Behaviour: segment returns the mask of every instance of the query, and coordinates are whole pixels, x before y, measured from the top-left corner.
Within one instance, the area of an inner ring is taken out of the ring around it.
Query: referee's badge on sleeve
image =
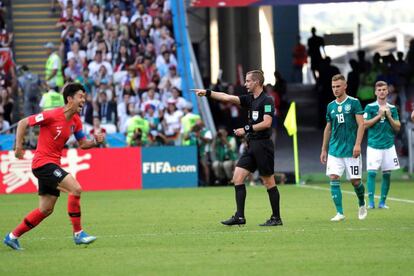
[[[264,112],[271,112],[271,105],[265,105],[265,109]]]
[[[258,118],[259,116],[259,111],[252,111],[252,118],[255,122]]]
[[[44,117],[42,113],[41,113],[35,116],[35,122],[37,123],[44,120]]]

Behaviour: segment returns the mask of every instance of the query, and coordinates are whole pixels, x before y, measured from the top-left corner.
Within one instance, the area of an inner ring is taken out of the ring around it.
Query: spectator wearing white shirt
[[[84,13],[83,16],[84,20],[90,20],[93,26],[96,27],[103,29],[104,29],[104,20],[103,11],[98,4],[94,3],[96,4],[91,5]]]
[[[103,40],[103,33],[101,30],[97,30],[94,32],[92,31],[93,35],[92,33],[93,38],[91,41],[87,42],[87,49],[86,53],[87,57],[87,60],[93,60],[95,55],[96,50],[98,49],[98,45],[99,41]],[[88,23],[89,21],[88,26],[92,26],[89,20]]]
[[[169,73],[161,79],[160,83],[158,87],[160,89],[166,90],[170,90],[173,87],[175,87],[181,90],[181,77],[177,75],[176,66],[174,65],[170,65],[169,68]]]
[[[183,112],[179,110],[177,110],[174,99],[170,99],[168,102],[168,105],[165,113],[164,114],[162,124],[163,124],[164,132],[171,144],[177,145],[181,145],[180,133],[181,129],[181,117],[183,116]]]
[[[172,90],[172,97],[171,99],[175,101],[175,106],[176,104],[177,109],[183,111],[183,109],[187,106],[187,102],[181,95],[181,90],[175,87],[172,87],[171,92]]]
[[[102,56],[103,60],[107,61],[112,64],[112,53],[108,44],[105,39],[102,39],[98,41],[97,50],[98,52],[98,50],[102,52]]]
[[[160,48],[161,50],[162,45],[165,45],[167,49],[171,50],[174,43],[175,43],[173,38],[171,38],[169,30],[164,26],[160,31],[160,35],[159,37],[155,36],[153,38],[153,42],[154,42],[157,53],[159,53]]]
[[[73,23],[76,21],[81,21],[81,17],[78,11],[77,10],[75,11],[72,6],[68,6],[65,8],[61,10],[63,10],[62,15],[58,22],[56,23],[56,27],[64,29],[67,28],[68,21]]]
[[[91,62],[88,67],[89,69],[89,77],[93,77],[99,70],[101,66],[101,65],[105,66],[108,75],[112,76],[113,74],[113,70],[111,65],[109,62],[105,61],[102,60],[102,52],[100,51],[96,51],[94,61]]]
[[[106,23],[109,29],[110,28],[117,28],[117,29],[123,24],[128,24],[129,21],[127,16],[122,15],[121,10],[117,7],[116,6],[113,10],[111,15],[106,19]]]
[[[168,74],[169,68],[171,65],[176,66],[177,66],[177,62],[173,54],[172,56],[170,52],[171,51],[165,50],[162,54],[157,56],[156,61],[156,66],[158,71],[161,78]]]
[[[163,28],[162,19],[159,17],[155,17],[154,19],[154,23],[150,30],[149,34],[152,40],[154,41],[158,39],[159,41],[161,37],[161,32]],[[161,52],[159,51],[156,53],[158,54]],[[159,50],[158,48],[157,50]]]
[[[75,9],[78,9],[80,5],[80,2],[83,0],[58,0],[60,7],[61,5],[62,10],[66,9],[66,7],[71,6]]]
[[[161,109],[164,109],[164,105],[162,103],[159,99],[159,96],[157,92],[156,94],[155,87],[156,86],[148,86],[149,89],[146,96],[145,101],[143,96],[140,110],[142,111],[140,112],[145,112],[145,109],[146,105],[150,104],[154,106],[155,108],[155,114],[158,115],[158,111]]]
[[[78,77],[82,76],[81,67],[76,61],[74,57],[73,57],[69,59],[68,60],[68,64],[64,71],[64,75],[66,83],[67,82],[74,82]]]
[[[137,18],[141,18],[143,23],[144,28],[147,30],[149,30],[152,25],[152,18],[148,13],[147,15],[146,10],[144,4],[140,3],[139,2],[137,11],[135,12],[131,18],[130,23],[134,23]]]
[[[124,92],[122,101],[119,101],[117,105],[118,121],[118,126],[121,133],[125,133],[126,131],[126,123],[129,117],[129,115],[128,106],[131,105],[133,109],[134,107],[135,109],[135,105],[134,101],[131,96],[132,96],[129,92],[125,91]]]
[[[155,92],[155,94],[154,98],[160,100],[161,98],[160,99],[160,95],[156,90],[156,84],[154,82],[150,82],[148,85],[148,91],[146,91],[142,93],[141,98],[143,102],[148,100],[149,99],[148,94],[149,89],[150,90],[154,90]],[[165,105],[166,107],[166,102],[164,103]]]
[[[165,0],[164,3],[163,8],[163,12],[166,13],[170,12],[171,10],[171,4],[170,0]]]
[[[86,64],[86,53],[84,50],[80,50],[80,45],[78,41],[74,41],[71,46],[71,51],[69,51],[67,55],[67,59],[69,60],[73,58],[77,64],[78,65],[82,67]]]

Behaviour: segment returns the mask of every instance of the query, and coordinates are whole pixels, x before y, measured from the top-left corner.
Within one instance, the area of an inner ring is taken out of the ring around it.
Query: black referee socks
[[[272,216],[276,218],[280,219],[280,195],[277,186],[276,186],[267,190],[269,197],[270,202],[273,214]]]
[[[240,185],[235,185],[235,196],[237,208],[236,216],[245,218],[244,217],[245,202],[246,196],[246,188],[244,184]]]

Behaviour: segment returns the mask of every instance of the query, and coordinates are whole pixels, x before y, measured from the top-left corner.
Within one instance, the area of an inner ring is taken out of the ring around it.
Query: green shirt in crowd
[[[190,112],[190,113],[185,114],[181,119],[182,132],[183,136],[184,136],[189,133],[194,125],[201,119],[200,115],[196,114]],[[185,145],[190,145],[190,141],[188,140],[184,140],[183,138],[182,144]]]
[[[221,162],[223,161],[230,160],[234,161],[237,159],[236,152],[236,142],[235,138],[231,136],[227,136],[226,138],[228,145],[222,142],[220,138],[217,138],[216,141],[215,146],[215,150],[216,160]]]
[[[48,58],[45,65],[45,79],[48,81],[53,81],[60,89],[64,84],[64,80],[62,72],[62,64],[61,60],[59,56],[56,52],[53,52]],[[53,70],[57,70],[56,74],[55,76],[51,78],[51,77]]]
[[[47,110],[59,107],[64,106],[64,99],[62,94],[57,92],[53,90],[49,90],[47,93],[43,94],[41,101],[41,108],[42,106],[43,110]]]
[[[140,116],[136,115],[131,118],[129,118],[126,124],[127,124],[127,144],[132,146],[137,144],[136,143],[135,139],[134,141],[133,138],[134,134],[137,129],[141,129],[142,134],[141,135],[141,140],[143,145],[147,142],[148,138],[148,134],[150,129],[149,122],[145,119]]]

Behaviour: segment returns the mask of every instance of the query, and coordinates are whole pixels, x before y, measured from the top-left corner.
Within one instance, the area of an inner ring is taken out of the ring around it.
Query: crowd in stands
[[[56,24],[61,30],[61,43],[58,53],[62,60],[62,77],[64,82],[73,81],[82,83],[88,89],[87,103],[81,114],[85,124],[93,125],[94,118],[99,119],[102,126],[108,132],[118,132],[125,133],[127,143],[132,146],[137,145],[169,144],[178,145],[182,144],[184,135],[181,131],[181,120],[185,113],[191,112],[191,106],[181,95],[181,79],[177,72],[177,61],[175,55],[175,42],[173,38],[172,19],[169,0],[136,1],[81,1],[59,0],[61,16]],[[52,85],[59,86],[56,81]]]
[[[34,86],[40,82],[26,68],[22,68],[21,84],[28,89],[22,88],[27,102],[40,104],[28,104],[23,108],[26,116],[47,109],[60,106],[64,103],[58,92],[66,82],[78,82],[84,85],[87,92],[87,101],[82,111],[81,116],[85,126],[90,130],[97,119],[107,133],[116,132],[124,133],[129,146],[162,144],[173,145],[184,144],[186,135],[183,129],[181,121],[192,115],[192,104],[182,97],[181,78],[177,73],[177,63],[171,13],[170,0],[129,1],[125,0],[92,1],[88,0],[58,0],[52,7],[53,11],[61,13],[56,25],[61,31],[61,42],[58,46],[50,42],[45,45],[48,57],[45,66],[45,78],[41,88],[48,93],[36,97]],[[197,124],[193,119],[190,124]]]
[[[12,112],[14,103],[13,98],[13,91],[16,86],[16,75],[11,48],[13,41],[13,34],[8,31],[7,24],[7,15],[8,11],[5,5],[4,6],[4,1],[0,1],[0,132],[3,131],[7,133],[10,126],[12,124],[13,116]]]

